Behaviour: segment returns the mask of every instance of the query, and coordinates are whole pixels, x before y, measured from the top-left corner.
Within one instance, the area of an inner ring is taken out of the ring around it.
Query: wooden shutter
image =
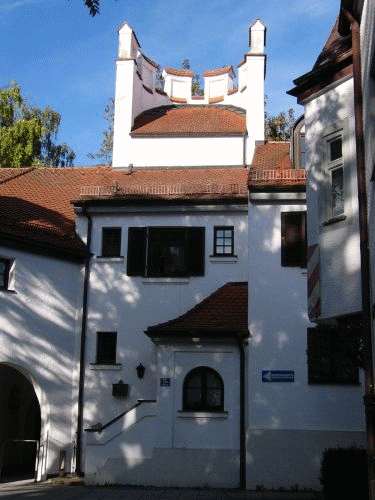
[[[287,267],[306,267],[307,240],[306,235],[306,212],[283,212],[281,215],[281,233],[282,237],[281,256],[281,265]]]
[[[205,258],[205,227],[193,227],[191,228],[187,228],[187,267],[189,276],[204,276]]]
[[[147,228],[129,227],[128,234],[128,241],[127,264],[127,276],[146,276],[146,256],[147,234]]]

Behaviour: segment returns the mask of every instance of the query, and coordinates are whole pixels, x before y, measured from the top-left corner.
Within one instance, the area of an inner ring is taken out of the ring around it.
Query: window
[[[321,327],[308,328],[308,378],[309,384],[340,384],[355,385],[359,383],[359,340],[356,332],[345,328]]]
[[[224,410],[224,386],[221,376],[213,369],[206,367],[198,367],[189,372],[185,378],[183,386],[183,411],[205,411],[209,412],[222,411]]]
[[[330,186],[328,195],[329,199],[327,204],[329,208],[328,218],[333,218],[344,214],[344,177],[343,166],[342,143],[342,136],[337,136],[328,142],[328,169]]]
[[[121,228],[115,227],[108,227],[106,228],[102,228],[102,257],[119,257],[121,254]]]
[[[306,218],[306,212],[283,212],[281,215],[281,235],[282,239],[281,254],[281,265],[285,267],[300,267],[305,268],[307,263],[307,257]]]
[[[96,364],[105,365],[112,365],[116,364],[116,352],[117,336],[117,332],[97,332],[97,345],[96,360]]]
[[[233,256],[234,252],[234,228],[229,226],[219,226],[214,228],[214,256]]]
[[[9,289],[10,281],[10,277],[13,260],[12,259],[4,258],[0,258],[0,289],[4,290],[8,290]]]
[[[130,227],[128,237],[128,250],[127,273],[130,276],[167,277],[192,276],[203,276],[204,272],[204,236],[205,232],[203,227],[192,228],[182,227],[159,227],[137,228]]]

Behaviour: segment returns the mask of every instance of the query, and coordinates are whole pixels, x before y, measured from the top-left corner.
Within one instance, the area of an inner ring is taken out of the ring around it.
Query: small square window
[[[119,257],[121,254],[121,228],[115,227],[109,228],[102,228],[102,257]]]
[[[230,226],[218,226],[214,228],[214,256],[232,256],[234,253],[234,228]]]
[[[0,289],[4,290],[8,290],[9,288],[10,280],[10,276],[12,264],[12,259],[2,258],[0,258]]]
[[[116,364],[116,358],[117,336],[117,332],[97,332],[97,345],[96,360],[96,364],[105,365],[112,365]]]

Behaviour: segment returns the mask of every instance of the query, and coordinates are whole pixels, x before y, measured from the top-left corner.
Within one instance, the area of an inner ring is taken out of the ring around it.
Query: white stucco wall
[[[307,348],[307,328],[313,326],[307,319],[307,283],[306,270],[301,268],[281,267],[281,212],[305,210],[305,205],[285,204],[249,205],[249,322],[250,338],[248,352],[248,378],[247,395],[249,403],[247,452],[248,456],[248,485],[255,488],[258,483],[271,487],[290,487],[297,483],[307,487],[320,487],[319,478],[321,453],[327,446],[350,445],[355,442],[363,445],[364,435],[363,387],[325,386],[308,385]],[[294,382],[262,382],[262,370],[282,370],[294,372]],[[275,456],[272,469],[266,465]]]
[[[320,249],[320,270],[321,320],[359,311],[361,307],[360,264],[357,191],[355,149],[353,94],[353,83],[351,77],[325,89],[305,103],[305,116],[308,177],[307,196],[309,209],[308,214],[308,245],[318,244]],[[328,203],[326,194],[329,189],[327,173],[328,149],[327,142],[329,135],[342,130],[344,175],[345,219],[325,226],[329,217],[326,212]]]
[[[57,473],[60,450],[67,450],[67,472],[72,466],[72,458],[77,422],[78,367],[80,340],[80,315],[82,299],[82,282],[81,265],[8,248],[0,248],[0,256],[15,259],[13,282],[9,291],[0,291],[1,302],[0,319],[0,362],[15,368],[25,375],[33,384],[41,409],[42,426],[41,435],[41,445],[43,473]]]
[[[120,370],[98,370],[91,366],[87,367],[86,378],[85,426],[92,425],[99,421],[103,423],[109,420],[134,403],[138,398],[156,399],[156,361],[155,346],[143,332],[149,327],[177,317],[190,309],[221,286],[230,281],[247,281],[247,242],[246,211],[221,213],[152,213],[145,215],[107,215],[95,216],[93,227],[91,275],[89,298],[87,352],[86,357],[87,363],[95,363],[97,331],[118,331],[118,355],[117,362],[121,364]],[[139,226],[201,226],[205,226],[205,273],[203,277],[180,278],[152,278],[132,277],[126,276],[126,263],[128,228]],[[236,258],[213,258],[213,225],[234,225]],[[106,227],[122,227],[122,245],[123,259],[98,259],[101,253],[101,228]],[[112,397],[112,384],[120,379],[131,386],[129,398],[118,401]],[[135,368],[141,362],[146,368],[145,378],[138,380]]]

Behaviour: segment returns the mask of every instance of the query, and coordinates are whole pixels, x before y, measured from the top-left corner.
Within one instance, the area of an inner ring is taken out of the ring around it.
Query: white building
[[[2,342],[0,366],[11,364],[32,382],[41,414],[49,415],[53,444],[41,435],[44,447],[39,455],[46,464],[43,473],[57,473],[60,451],[67,452],[66,470],[84,471],[87,483],[234,487],[319,487],[319,466],[322,451],[328,446],[363,442],[363,422],[360,387],[316,386],[311,353],[307,367],[307,329],[312,326],[307,313],[305,169],[300,168],[298,140],[291,149],[290,143],[264,143],[265,25],[258,20],[250,26],[250,49],[238,67],[238,88],[232,66],[204,72],[204,96],[191,95],[192,72],[164,67],[164,91],[156,87],[156,64],[142,53],[136,35],[127,23],[120,28],[116,86],[113,167],[84,168],[7,171],[0,188],[2,211],[13,219],[10,227],[3,226],[2,233],[8,231],[8,245],[1,255],[2,293],[10,304],[0,320],[7,343]],[[66,365],[31,354],[40,347],[30,341],[37,331],[45,351],[66,355]],[[56,234],[63,254],[46,254],[51,231]],[[59,417],[70,423],[58,436],[53,410],[60,401]],[[28,290],[20,294],[25,281],[21,272],[24,260],[28,266]],[[11,362],[15,347],[23,353],[22,362]],[[35,313],[49,320],[54,326],[34,322]],[[54,400],[55,385],[63,384],[66,391]],[[35,304],[35,288],[42,296],[43,307]],[[34,260],[40,259],[39,274],[33,271]],[[22,244],[29,239],[32,253]],[[27,323],[29,339],[23,334]]]

